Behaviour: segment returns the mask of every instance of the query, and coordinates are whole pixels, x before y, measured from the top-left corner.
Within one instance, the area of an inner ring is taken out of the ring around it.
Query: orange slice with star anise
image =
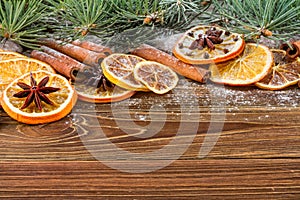
[[[48,123],[59,120],[69,114],[73,107],[77,99],[77,94],[67,79],[60,75],[46,71],[40,70],[38,71],[34,71],[27,73],[11,82],[2,93],[1,104],[5,112],[14,119],[20,122],[28,124],[35,124]]]
[[[91,71],[89,71],[83,72],[84,79],[80,80],[76,80],[73,84],[76,91],[78,95],[78,99],[84,101],[94,103],[107,103],[119,101],[129,98],[136,93],[135,92],[135,91],[125,89],[118,86],[108,80],[104,75],[99,65],[99,68],[95,68]]]
[[[110,88],[104,90],[100,88],[97,88],[85,85],[80,83],[76,83],[75,86],[76,91],[78,95],[78,99],[86,102],[97,103],[108,103],[120,101],[127,99],[134,95],[136,92],[131,90],[127,90],[123,88],[119,87],[115,85],[114,87]]]
[[[31,71],[41,70],[45,70],[50,72],[55,73],[55,70],[49,65],[45,63],[35,59],[24,57],[20,57],[22,58],[17,58],[5,60],[0,61],[0,97],[2,92],[6,87],[6,86],[10,83],[15,79],[20,76]]]
[[[217,26],[197,26],[190,29],[184,33],[182,37],[178,40],[173,49],[173,53],[176,57],[184,62],[191,64],[202,64],[217,63],[226,61],[235,57],[240,54],[244,50],[245,42],[242,35],[230,32]]]

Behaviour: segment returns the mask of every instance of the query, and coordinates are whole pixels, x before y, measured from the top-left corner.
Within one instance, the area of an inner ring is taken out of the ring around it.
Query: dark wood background
[[[201,199],[300,199],[300,110],[299,89],[295,86],[282,91],[266,91],[251,87],[224,87],[211,84],[199,84],[182,78],[176,89],[165,95],[139,92],[128,100],[117,103],[95,105],[78,101],[71,114],[56,123],[31,126],[15,122],[1,110],[0,127],[0,197],[4,199]],[[199,156],[200,148],[213,147],[209,153],[201,159]],[[158,153],[153,157],[148,157],[149,153],[159,152],[164,146],[169,148],[163,153]],[[152,127],[160,127],[156,134],[150,132]],[[124,152],[130,153],[134,158],[123,156]],[[182,132],[178,134],[180,125],[184,127]],[[179,153],[179,158],[173,157]]]

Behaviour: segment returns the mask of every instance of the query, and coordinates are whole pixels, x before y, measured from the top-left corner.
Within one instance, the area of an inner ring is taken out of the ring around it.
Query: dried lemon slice
[[[168,92],[174,88],[175,88],[178,82],[178,77],[176,73],[168,67],[162,64],[152,61],[145,61],[137,64],[134,70],[134,77],[148,88],[155,93],[159,94],[163,94]]]
[[[140,62],[145,61],[144,59],[137,56],[132,55],[128,54],[115,53],[108,56],[102,61],[101,65],[103,73],[108,80],[117,85],[120,87],[130,90],[139,91],[149,91],[149,89],[144,85],[138,81],[134,78],[133,71],[136,65]]]

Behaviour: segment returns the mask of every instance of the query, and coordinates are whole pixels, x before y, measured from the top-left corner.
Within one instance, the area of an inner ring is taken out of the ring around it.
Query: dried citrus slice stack
[[[13,81],[13,80],[22,75],[31,71],[41,70],[45,70],[50,72],[55,73],[55,70],[49,65],[43,62],[39,61],[35,59],[25,57],[23,58],[17,58],[6,60],[1,61],[0,64],[0,95],[7,85]]]
[[[26,56],[19,53],[13,52],[4,51],[0,51],[0,61],[12,59],[17,58],[25,58]]]
[[[36,124],[53,122],[66,116],[72,109],[76,101],[77,97],[75,90],[72,87],[68,80],[60,75],[46,71],[40,70],[24,74],[24,75],[16,79],[9,84],[3,92],[1,102],[3,108],[9,116],[18,121],[28,124]]]
[[[300,79],[300,59],[298,58],[294,60],[286,58],[286,51],[280,50],[273,50],[274,60],[275,61],[274,66],[273,66],[271,71],[261,80],[258,82],[254,84],[259,87],[259,88],[271,90],[278,90],[283,89],[291,85],[297,84]]]
[[[135,94],[135,91],[123,89],[123,88],[116,86],[106,89],[97,88],[85,85],[86,84],[79,83],[75,83],[75,89],[78,95],[78,99],[82,100],[83,101],[95,103],[105,103],[121,101],[130,97]]]
[[[108,80],[117,85],[121,87],[129,90],[140,91],[149,91],[149,89],[144,85],[135,79],[134,76],[133,72],[136,65],[140,62],[145,61],[144,59],[137,56],[132,55],[128,54],[115,53],[108,56],[102,61],[101,65],[103,73]]]
[[[196,26],[185,32],[182,37],[178,40],[173,49],[173,53],[176,57],[184,62],[191,64],[203,64],[224,62],[225,61],[233,58],[240,54],[244,50],[245,42],[241,35],[227,31],[219,27],[215,26]]]
[[[210,78],[213,82],[220,83],[227,85],[240,86],[249,85],[257,82],[264,78],[268,74],[271,69],[273,65],[273,55],[269,48],[263,45],[252,43],[247,43],[243,52],[235,58],[225,62],[217,64],[210,64],[211,77]]]
[[[168,67],[162,64],[152,61],[145,61],[138,63],[134,69],[134,78],[144,84],[148,88],[155,93],[159,94],[163,94],[168,92],[174,88],[175,88],[178,82],[178,78],[177,74]]]

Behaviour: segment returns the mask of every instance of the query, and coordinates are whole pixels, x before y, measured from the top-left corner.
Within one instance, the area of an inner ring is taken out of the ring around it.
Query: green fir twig
[[[38,39],[44,37],[43,31],[45,31],[45,27],[40,24],[42,17],[43,19],[45,8],[43,4],[42,5],[42,0],[26,0],[22,1],[18,0],[2,0],[0,3],[0,17],[1,27],[0,34],[3,39],[2,42],[9,40],[13,41],[25,47],[30,48],[36,48]]]
[[[242,34],[244,34],[246,39],[255,40],[265,37],[278,41],[287,41],[299,33],[300,29],[300,0],[230,0],[222,1],[214,0],[213,2],[215,9],[212,18],[218,17],[222,25],[235,32]]]
[[[90,33],[102,37],[109,37],[127,30],[145,26],[154,28],[157,27],[181,30],[189,28],[193,20],[203,13],[210,5],[211,1],[197,0],[147,0],[143,1],[137,0],[45,0],[49,6],[53,8],[48,18],[50,29],[54,31],[53,35],[59,35],[73,39],[85,36]]]
[[[61,37],[74,39],[86,36],[89,33],[96,34],[108,34],[110,25],[113,20],[108,17],[108,13],[111,12],[111,5],[109,1],[101,0],[66,0],[58,2],[53,0],[47,0],[55,10],[52,14],[57,15],[53,18],[59,21],[51,21],[55,24],[50,27],[54,30],[54,34],[59,34]]]
[[[144,25],[145,24],[149,25],[153,25],[156,23],[163,23],[163,12],[160,6],[159,5],[159,0],[147,0],[143,1],[131,0],[114,0],[113,2],[112,0],[113,8],[113,12],[109,15],[114,18],[114,23],[115,31],[113,32],[122,32],[128,29],[139,27]],[[145,20],[148,16],[149,18],[149,23]]]
[[[211,5],[211,1],[197,0],[191,1],[193,0],[163,0],[159,2],[161,3],[160,4],[163,8],[165,15],[165,26],[169,28],[182,30],[190,28],[192,22],[196,19],[201,21],[201,18],[200,18]]]

